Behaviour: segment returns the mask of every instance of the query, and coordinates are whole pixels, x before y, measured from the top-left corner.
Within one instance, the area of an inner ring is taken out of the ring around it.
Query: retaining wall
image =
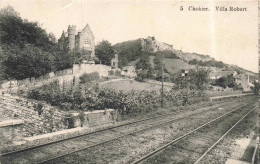
[[[31,136],[39,134],[46,133],[53,131],[56,131],[67,128],[66,122],[64,122],[64,118],[66,117],[66,113],[60,111],[50,106],[49,105],[36,102],[31,102],[25,99],[18,97],[14,97],[5,94],[5,96],[2,96],[1,107],[2,105],[1,112],[5,117],[20,119],[25,120],[25,124],[23,134],[25,136]],[[42,104],[42,108],[41,105],[39,107],[39,103],[40,104]]]
[[[210,97],[220,96],[224,96],[233,95],[242,94],[242,91],[204,91],[204,93]]]
[[[5,96],[1,96],[1,102],[0,100],[1,109],[1,113],[6,117],[24,120],[23,132],[20,134],[25,137],[48,133],[62,130],[72,128],[83,126],[90,127],[99,126],[113,122],[116,118],[115,116],[115,112],[113,109],[103,110],[99,110],[91,112],[84,112],[84,122],[80,121],[79,113],[72,113],[72,114],[65,112],[59,110],[55,107],[35,101],[33,102],[16,96],[12,96],[5,93]]]
[[[22,120],[15,120],[11,119],[9,120],[1,121],[0,124],[0,146],[2,146],[6,144],[10,143],[14,141],[18,141],[18,140],[22,139],[23,135],[22,136],[24,125],[24,121]]]
[[[20,87],[21,88],[27,88],[32,86],[34,87],[38,87],[44,84],[49,83],[53,81],[58,79],[62,88],[64,85],[62,84],[69,84],[70,87],[73,82],[73,78],[74,80],[75,78],[77,83],[78,79],[82,74],[87,73],[98,72],[99,76],[101,77],[105,77],[109,76],[109,72],[112,68],[109,66],[98,64],[88,64],[84,63],[82,64],[75,64],[74,63],[73,68],[59,71],[55,72],[51,72],[39,77],[35,78],[36,77],[27,78],[23,80],[14,80],[6,82],[2,84],[1,85],[1,90],[6,93],[9,93],[16,94]]]

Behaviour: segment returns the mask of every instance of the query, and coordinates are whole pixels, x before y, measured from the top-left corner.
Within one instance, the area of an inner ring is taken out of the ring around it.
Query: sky
[[[173,45],[174,49],[181,50],[185,52],[193,52],[208,55],[227,64],[233,64],[258,73],[258,6],[256,0],[233,1],[225,1],[221,0],[215,1],[201,1],[189,0],[186,1],[176,0],[106,0],[13,0],[0,0],[0,8],[9,5],[13,6],[16,11],[19,12],[21,17],[30,21],[38,21],[45,30],[54,34],[58,40],[63,30],[67,30],[68,25],[76,25],[77,31],[83,28],[88,23],[95,36],[95,40],[96,44],[103,40],[107,40],[113,44],[125,41],[153,36],[159,41]],[[247,11],[216,11],[217,6],[229,9],[231,7],[246,8]],[[193,8],[209,8],[210,11],[189,11],[189,7]]]

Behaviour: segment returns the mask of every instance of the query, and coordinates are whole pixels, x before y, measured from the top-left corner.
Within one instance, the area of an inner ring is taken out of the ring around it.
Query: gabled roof
[[[91,29],[88,24],[82,29],[84,30],[81,30],[81,32],[86,31],[94,38],[95,38],[93,33]]]
[[[243,74],[239,74],[234,76],[235,79],[239,79],[243,77],[245,75]]]
[[[209,76],[210,74],[210,77],[224,77],[230,75],[234,75],[235,71],[219,71],[215,72],[210,72]]]
[[[135,69],[135,67],[133,66],[126,66],[122,68],[124,69],[122,70]]]

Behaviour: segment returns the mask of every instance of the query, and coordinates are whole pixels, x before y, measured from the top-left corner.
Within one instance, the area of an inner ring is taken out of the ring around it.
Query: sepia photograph
[[[259,80],[260,64],[260,2],[255,0],[56,0],[0,0],[0,164],[203,164],[260,164],[259,137],[260,128],[259,94],[260,84]]]

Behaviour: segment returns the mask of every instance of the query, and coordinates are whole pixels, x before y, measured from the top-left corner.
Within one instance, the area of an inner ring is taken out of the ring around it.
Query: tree
[[[163,51],[158,51],[154,54],[157,56],[158,55],[159,56],[163,56],[163,54],[165,58],[179,59],[179,57],[174,53],[170,50],[161,50]]]
[[[257,82],[258,81],[254,81],[253,85],[254,83],[254,88],[253,89],[254,93],[258,95],[259,93],[260,85],[259,81]]]
[[[139,61],[136,63],[137,79],[140,81],[144,81],[144,79],[152,76],[152,72],[153,72],[149,62],[149,55],[150,53],[146,51],[145,51],[141,53],[141,57]]]
[[[88,60],[87,61],[92,59],[93,60],[91,57],[91,51],[83,49],[78,51],[77,51],[71,54],[72,57],[74,62],[76,63],[80,63],[84,60]]]
[[[0,60],[1,70],[0,74],[5,78],[10,78],[21,79],[31,77],[36,77],[54,70],[54,63],[58,63],[65,62],[66,58],[59,58],[58,55],[60,55],[57,48],[56,38],[52,33],[48,34],[45,30],[41,28],[38,22],[31,22],[25,19],[22,19],[16,11],[10,5],[0,10],[0,41],[1,45]]]
[[[168,55],[166,54],[171,52],[167,51],[158,51],[157,53],[156,51],[156,55],[154,59],[154,64],[155,64],[154,68],[156,75],[156,80],[161,81],[162,79],[162,59],[163,55],[165,57],[164,55]],[[163,70],[165,74],[164,75],[164,80],[167,81],[169,80],[169,76],[168,72],[169,73],[165,67],[165,63],[164,66],[164,70]]]
[[[122,67],[128,64],[129,62],[137,60],[141,56],[142,52],[141,39],[137,39],[139,40],[128,41],[120,43],[117,44],[113,46],[117,51],[119,55],[118,57],[119,59],[119,67]]]
[[[53,53],[54,57],[54,62],[53,62],[55,70],[56,71],[67,69],[72,67],[74,62],[74,58],[70,52],[65,50],[59,50],[61,51],[57,51]]]
[[[2,44],[6,44],[11,45],[11,44],[18,45],[22,47],[26,44],[30,44],[38,47],[45,51],[51,52],[49,51],[52,50],[53,43],[49,38],[48,34],[45,30],[41,28],[38,22],[30,22],[27,20],[23,20],[19,15],[11,6],[7,6],[7,7],[0,10],[0,25],[1,33],[0,35]],[[53,37],[51,33],[50,35]]]
[[[49,41],[53,44],[54,44],[58,41],[57,40],[54,34],[53,33],[49,33],[48,36]]]
[[[3,16],[10,16],[19,17],[20,14],[14,10],[15,9],[11,6],[8,6],[4,7],[4,8],[0,10],[0,15]]]
[[[106,65],[110,65],[111,63],[111,59],[114,57],[115,53],[115,52],[112,46],[111,47],[111,43],[106,40],[104,40],[98,44],[95,49],[95,53],[98,58],[99,58],[100,62]]]
[[[224,88],[229,87],[229,88],[233,88],[237,87],[237,83],[236,85],[235,80],[233,76],[231,75],[227,75],[229,76],[222,77],[216,80],[214,85],[220,86]]]
[[[190,70],[188,73],[188,76],[183,76],[177,75],[177,77],[175,77],[173,82],[176,84],[175,87],[181,89],[186,88],[198,90],[202,90],[206,89],[209,81],[208,79],[209,74],[209,70],[202,69],[198,69],[198,68],[194,70]]]
[[[15,46],[9,47],[3,50],[4,52],[4,58],[1,64],[3,65],[3,71],[5,75],[6,78],[25,79],[23,78],[32,77],[37,77],[46,73],[50,72],[52,69],[53,65],[52,60],[53,62],[53,56],[49,53],[42,50],[38,48],[28,44],[23,48],[18,47],[20,46]]]

